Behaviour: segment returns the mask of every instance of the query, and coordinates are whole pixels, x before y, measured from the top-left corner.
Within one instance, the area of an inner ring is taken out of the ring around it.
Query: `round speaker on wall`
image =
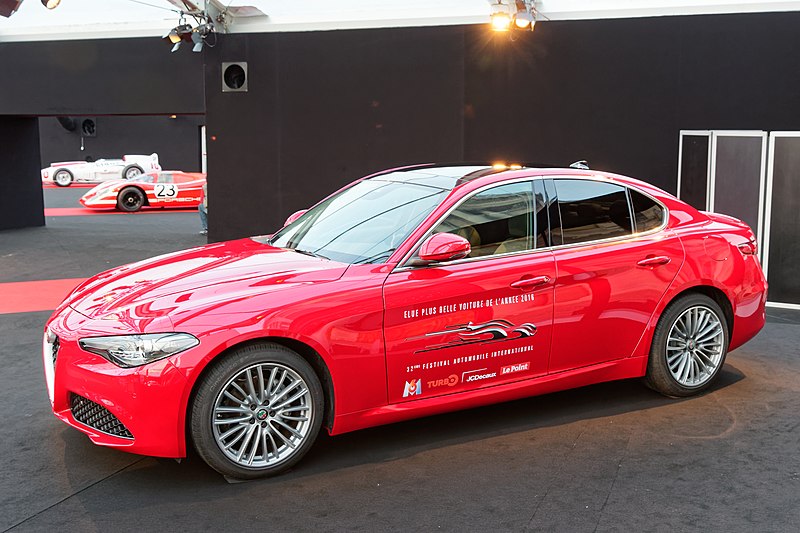
[[[81,135],[84,137],[96,137],[97,130],[96,121],[94,118],[84,118],[81,123]]]
[[[248,92],[248,87],[247,62],[223,62],[221,67],[222,77],[222,92]]]

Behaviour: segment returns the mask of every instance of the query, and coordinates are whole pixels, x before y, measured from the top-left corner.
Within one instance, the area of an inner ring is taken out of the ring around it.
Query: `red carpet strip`
[[[160,208],[144,209],[134,213],[130,213],[113,210],[93,210],[82,208],[45,208],[44,213],[46,217],[71,216],[109,215],[129,215],[152,214],[183,213],[197,213],[197,209],[164,209]]]
[[[67,187],[60,187],[54,183],[50,182],[43,182],[43,188],[51,189],[56,189],[67,190],[77,188],[92,188],[99,184],[97,183],[74,183]]]
[[[69,293],[73,289],[87,278],[71,278],[65,279],[20,282],[0,283],[0,314],[31,312],[52,310],[56,308]]]

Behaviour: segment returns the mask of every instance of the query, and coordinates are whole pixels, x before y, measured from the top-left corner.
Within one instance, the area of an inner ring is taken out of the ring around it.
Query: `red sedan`
[[[197,208],[203,197],[202,187],[206,182],[206,175],[202,173],[191,173],[179,171],[161,171],[144,174],[140,174],[131,179],[119,179],[104,182],[91,189],[79,201],[85,207],[91,209],[116,209],[127,212],[136,212],[144,207],[161,208]]]
[[[643,377],[647,385],[669,396],[689,396],[710,387],[725,362],[726,353],[754,337],[765,323],[766,282],[759,264],[754,234],[746,224],[727,216],[698,211],[657,188],[634,179],[588,170],[429,165],[391,170],[359,180],[299,214],[274,235],[213,244],[113,269],[88,280],[68,297],[47,323],[43,348],[47,386],[55,415],[99,444],[153,456],[184,457],[189,439],[211,467],[228,476],[250,478],[281,473],[305,455],[323,425],[330,434],[613,380]]]

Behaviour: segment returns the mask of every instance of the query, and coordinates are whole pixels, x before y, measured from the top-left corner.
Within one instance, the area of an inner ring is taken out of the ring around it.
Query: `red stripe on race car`
[[[52,310],[56,308],[71,291],[87,278],[70,278],[53,280],[18,282],[0,283],[0,314],[31,312]]]

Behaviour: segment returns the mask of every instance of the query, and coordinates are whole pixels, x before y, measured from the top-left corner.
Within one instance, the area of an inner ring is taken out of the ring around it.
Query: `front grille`
[[[132,439],[133,436],[120,420],[104,407],[94,402],[75,393],[71,393],[70,398],[71,408],[73,416],[77,421],[89,427],[110,435],[123,438]]]
[[[53,364],[55,365],[60,345],[60,340],[58,336],[55,336],[55,338],[52,344],[51,350],[52,360]]]

